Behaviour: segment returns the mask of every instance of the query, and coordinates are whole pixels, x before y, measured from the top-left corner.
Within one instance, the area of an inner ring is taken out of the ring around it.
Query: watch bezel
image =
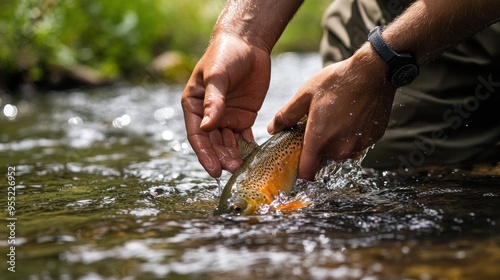
[[[418,76],[419,72],[418,66],[412,63],[402,65],[399,67],[391,70],[390,77],[390,81],[393,86],[397,88],[407,85],[414,81],[417,76]]]

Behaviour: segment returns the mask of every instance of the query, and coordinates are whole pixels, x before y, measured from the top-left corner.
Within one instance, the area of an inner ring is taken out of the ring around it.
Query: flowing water
[[[272,213],[249,217],[212,215],[219,193],[218,183],[204,172],[186,140],[182,114],[179,102],[182,86],[162,85],[143,85],[27,95],[20,98],[1,97],[0,165],[2,170],[0,245],[0,279],[500,279],[500,180],[498,167],[484,167],[466,170],[456,169],[429,170],[411,178],[402,179],[392,172],[365,170],[347,166],[335,174],[329,182],[299,183],[296,191],[304,191],[314,202],[310,208],[291,214]],[[263,142],[268,136],[265,127],[275,112],[313,72],[320,68],[320,58],[315,55],[285,54],[274,59],[270,93],[255,125],[257,142]],[[223,185],[230,176],[226,172],[221,179]]]

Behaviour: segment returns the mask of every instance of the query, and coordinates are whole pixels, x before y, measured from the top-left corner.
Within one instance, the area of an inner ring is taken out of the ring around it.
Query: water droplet
[[[175,113],[174,109],[169,107],[164,107],[166,108],[157,109],[154,113],[154,118],[159,122],[162,124],[164,124],[168,121],[167,120],[173,117]]]
[[[172,149],[175,151],[181,151],[181,144],[177,141],[173,141],[171,144]]]
[[[456,258],[459,259],[464,259],[466,256],[466,252],[464,251],[458,251],[456,254]]]
[[[401,252],[404,254],[408,254],[410,250],[411,249],[407,246],[403,246],[405,247],[402,247]]]
[[[113,126],[117,128],[123,128],[128,125],[129,125],[131,121],[131,117],[127,114],[125,114],[121,116],[114,119],[112,123]]]
[[[218,187],[219,195],[220,197],[222,193],[222,189],[220,177],[216,178],[215,179]]]
[[[173,132],[167,130],[162,132],[162,137],[163,139],[168,141],[172,140],[174,135]]]
[[[10,119],[8,120],[13,120],[17,117],[18,111],[17,107],[14,105],[10,104],[6,104],[3,109],[3,112],[6,117]]]
[[[80,117],[76,116],[77,117],[73,117],[68,120],[68,124],[75,126],[83,124],[83,120]]]

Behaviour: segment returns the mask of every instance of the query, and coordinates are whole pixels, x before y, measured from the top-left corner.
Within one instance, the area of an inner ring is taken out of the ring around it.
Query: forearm
[[[219,17],[214,30],[214,36],[222,32],[236,35],[243,38],[252,44],[260,48],[265,49],[270,52],[281,35],[290,20],[303,2],[303,0],[228,0],[224,9]]]
[[[433,59],[442,52],[500,19],[500,1],[496,0],[419,0],[412,5],[399,17],[384,30],[383,35],[388,44],[398,51],[409,51],[414,53],[417,59],[418,64],[424,64]]]

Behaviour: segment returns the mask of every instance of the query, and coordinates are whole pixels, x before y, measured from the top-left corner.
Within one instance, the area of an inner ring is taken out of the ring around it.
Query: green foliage
[[[131,1],[113,0],[2,0],[0,4],[0,35],[3,39],[0,49],[0,87],[17,74],[21,74],[24,82],[35,82],[47,79],[55,69],[69,69],[79,66],[85,66],[106,79],[121,77],[129,78],[145,75],[147,67],[155,57],[166,51],[174,51],[183,55],[182,64],[174,66],[184,70],[192,68],[196,60],[200,57],[208,43],[212,28],[226,1],[220,0],[193,0],[189,1],[171,0],[135,0]],[[308,0],[304,5],[298,15],[286,31],[276,48],[276,52],[291,51],[309,51],[317,49],[321,32],[319,25],[322,12],[330,0]],[[186,74],[174,75],[176,79],[184,79]]]
[[[296,52],[305,52],[318,51],[320,40],[322,35],[321,20],[324,12],[328,6],[334,0],[305,0],[299,11],[288,26],[273,50],[274,53],[287,52],[291,51]]]

